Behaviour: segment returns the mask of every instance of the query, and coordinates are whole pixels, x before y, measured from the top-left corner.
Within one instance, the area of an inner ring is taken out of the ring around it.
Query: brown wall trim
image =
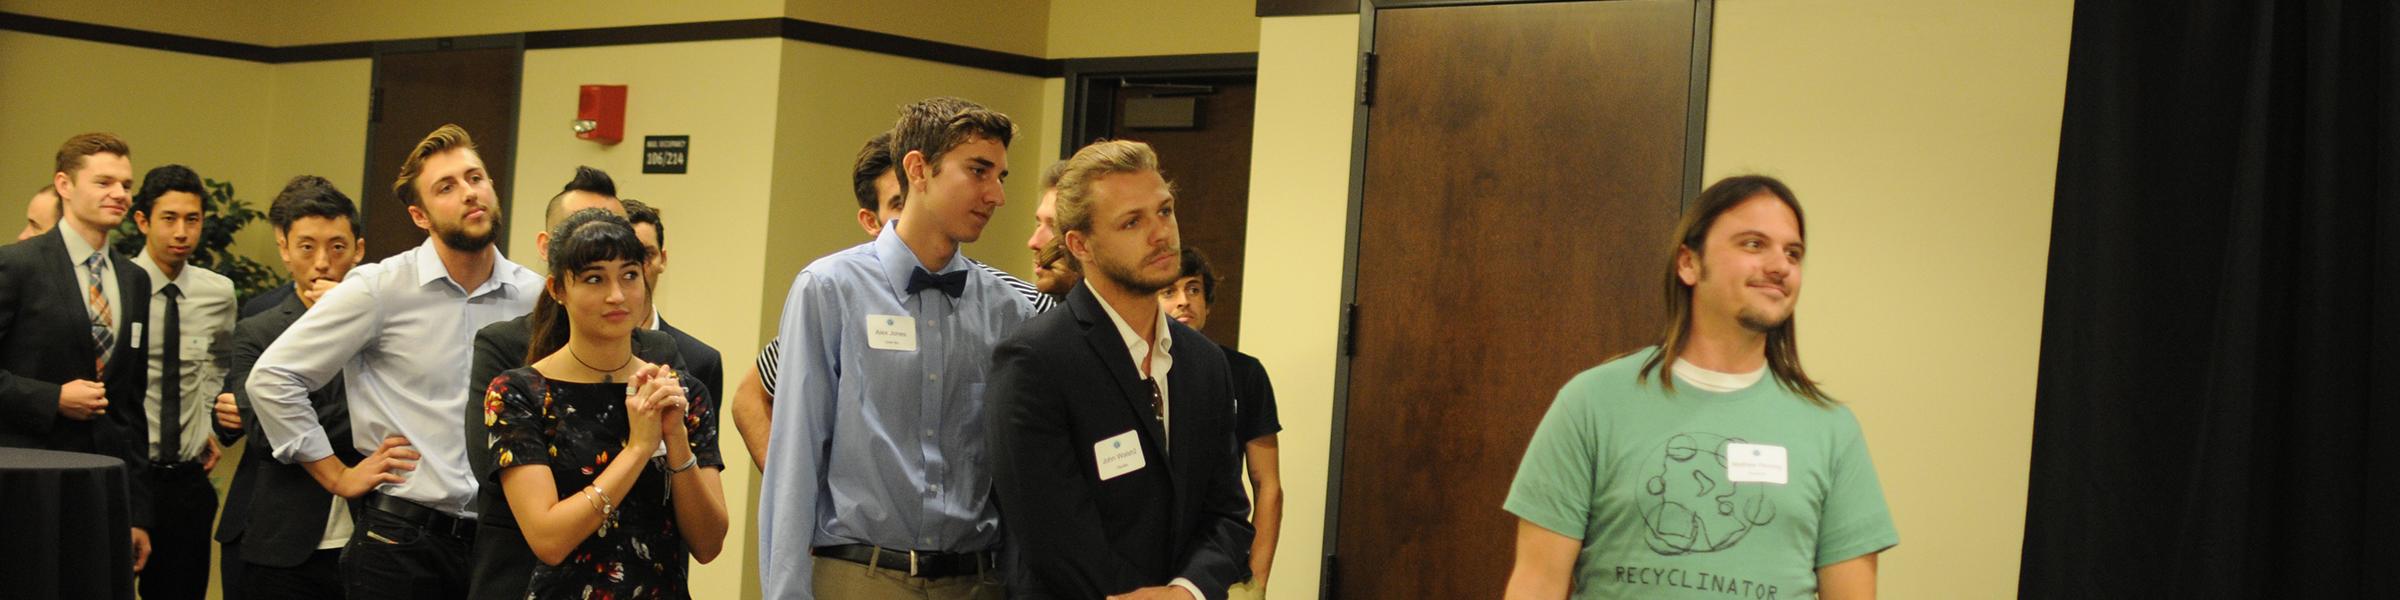
[[[1322,15],[1343,14],[1355,14],[1359,12],[1361,0],[1257,0],[1255,16],[1260,17]]]
[[[759,18],[685,23],[523,32],[526,49],[550,49],[737,39],[780,38],[985,70],[1036,77],[1059,77],[1065,72],[1067,60],[1041,58],[791,18]],[[158,50],[274,64],[316,61],[371,58],[377,45],[440,46],[444,38],[366,41],[275,47],[85,23],[0,11],[0,30],[12,31]]]

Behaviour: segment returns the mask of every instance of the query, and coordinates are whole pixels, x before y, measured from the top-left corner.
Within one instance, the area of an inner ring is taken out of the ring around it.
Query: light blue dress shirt
[[[874,241],[818,259],[797,276],[787,296],[779,328],[778,413],[773,421],[759,514],[762,591],[769,598],[812,598],[812,547],[848,544],[869,544],[899,550],[962,552],[995,550],[1001,541],[997,512],[991,500],[991,474],[984,429],[984,386],[994,346],[1032,314],[1030,306],[1001,280],[956,254],[935,273],[969,272],[966,291],[955,299],[932,287],[912,295],[905,290],[919,260],[888,226]],[[870,342],[870,321],[886,330],[903,320],[914,322],[913,352]]]
[[[382,485],[378,491],[455,515],[469,516],[478,485],[466,459],[466,435],[458,423],[468,398],[472,335],[483,326],[529,313],[545,278],[495,253],[492,275],[474,291],[464,290],[447,274],[430,238],[417,248],[353,270],[262,353],[247,382],[262,431],[280,462],[300,464],[332,456],[332,448],[308,399],[308,392],[321,387],[338,373],[344,375],[355,449],[371,455],[387,435],[403,435],[423,457],[402,483]]]

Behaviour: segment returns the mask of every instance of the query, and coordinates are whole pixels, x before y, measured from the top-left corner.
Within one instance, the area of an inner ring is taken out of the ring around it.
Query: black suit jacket
[[[239,318],[244,319],[275,309],[281,306],[288,300],[296,296],[295,283],[287,282],[283,284],[244,301],[239,308]]]
[[[710,390],[722,390],[723,370],[721,355],[717,350],[674,326],[661,318],[659,321],[660,329],[673,337],[676,343],[677,352],[684,363],[690,365],[692,374]]]
[[[1234,399],[1227,360],[1219,347],[1194,330],[1170,320],[1173,365],[1167,380],[1171,427],[1164,447],[1159,424],[1150,409],[1150,387],[1141,379],[1116,328],[1088,287],[1077,287],[1066,299],[1067,310],[1053,310],[1033,318],[997,347],[988,387],[990,442],[996,489],[1011,556],[1008,581],[1012,598],[1097,598],[1187,578],[1213,600],[1224,598],[1227,587],[1248,577],[1247,555],[1254,533],[1246,518],[1249,503],[1238,479],[1239,457],[1233,446]],[[1137,432],[1145,467],[1103,481],[1099,478],[1096,445],[1127,432]]]
[[[0,446],[46,449],[112,455],[128,464],[133,526],[147,528],[151,523],[151,495],[148,491],[148,438],[145,399],[148,376],[139,331],[146,334],[150,285],[148,274],[129,258],[108,249],[119,292],[110,309],[122,318],[104,380],[93,369],[97,354],[92,343],[84,290],[76,277],[63,237],[66,224],[45,234],[0,248]],[[107,391],[108,411],[86,422],[69,419],[58,413],[59,392],[63,383],[81,379],[101,382]]]
[[[243,458],[229,487],[215,539],[224,544],[238,544],[241,561],[280,568],[296,567],[307,560],[321,542],[333,495],[322,487],[302,465],[282,463],[272,457],[272,441],[252,425]],[[307,310],[296,295],[286,295],[278,306],[238,321],[232,337],[232,358],[224,392],[233,394],[244,425],[258,422],[245,382],[261,354]],[[351,432],[343,379],[338,376],[308,396],[328,440],[333,441],[334,455],[345,464],[356,464],[364,458],[350,442]],[[241,435],[242,431],[216,427],[221,439]]]

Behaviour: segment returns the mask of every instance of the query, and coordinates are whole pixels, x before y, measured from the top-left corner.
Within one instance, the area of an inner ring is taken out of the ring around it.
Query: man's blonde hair
[[[1066,233],[1080,231],[1089,236],[1092,232],[1093,207],[1092,186],[1101,178],[1108,175],[1159,170],[1157,155],[1148,144],[1129,140],[1102,140],[1086,146],[1062,163],[1057,181],[1056,220],[1061,246]],[[1068,252],[1065,263],[1071,268],[1081,270],[1080,260]]]
[[[402,201],[404,206],[418,206],[422,201],[414,187],[415,179],[420,175],[424,161],[434,155],[454,149],[474,149],[475,145],[470,135],[462,128],[454,124],[445,124],[429,134],[414,147],[403,162],[393,188],[394,194]]]

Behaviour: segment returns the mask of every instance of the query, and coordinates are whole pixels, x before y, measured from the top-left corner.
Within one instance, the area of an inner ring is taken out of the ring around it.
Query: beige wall
[[[281,0],[0,0],[1,11],[268,46],[505,33],[529,31],[703,21],[781,16],[782,4],[776,0],[713,0],[706,2],[659,2],[640,0],[526,0],[503,2],[464,0],[419,0],[408,2]]]
[[[1261,28],[1254,0],[1050,0],[1047,57],[1068,58],[1207,53],[1253,52],[1260,50]]]
[[[1260,58],[1246,255],[1276,258],[1248,262],[1245,298],[1274,298],[1273,306],[1251,305],[1244,308],[1243,349],[1263,362],[1275,387],[1281,424],[1279,465],[1287,493],[1284,525],[1269,590],[1271,599],[1316,598],[1323,541],[1337,339],[1352,136],[1352,97],[1357,61],[1358,18],[1354,15],[1268,18],[1260,28]]]
[[[515,182],[510,185],[511,257],[524,264],[539,265],[533,242],[546,202],[571,176],[575,165],[589,165],[612,173],[622,196],[641,199],[660,208],[667,230],[665,247],[670,261],[656,296],[663,317],[721,352],[730,378],[738,375],[758,349],[755,316],[759,312],[761,256],[754,241],[770,235],[766,215],[773,162],[778,40],[762,39],[533,51],[525,53]],[[625,143],[605,146],[573,137],[566,125],[575,113],[578,86],[592,82],[629,85]],[[690,577],[696,597],[740,596],[751,556],[742,541],[755,528],[749,511],[734,510],[726,551],[710,564],[697,566]],[[692,161],[683,175],[642,175],[639,142],[644,135],[690,135]],[[723,420],[720,447],[729,466],[723,480],[733,507],[754,483],[750,460],[728,418]]]
[[[1786,178],[1807,206],[1813,230],[1802,341],[1810,370],[1855,411],[1864,426],[1903,540],[1882,562],[1884,588],[1891,597],[2013,597],[2021,548],[2051,208],[2072,10],[2071,1],[1922,3],[1902,1],[1728,1],[1718,4],[1705,171],[1710,178],[1754,170]]]
[[[1043,0],[1003,0],[967,3],[950,0],[785,0],[785,15],[794,18],[1030,56],[1044,56],[1051,1]]]

